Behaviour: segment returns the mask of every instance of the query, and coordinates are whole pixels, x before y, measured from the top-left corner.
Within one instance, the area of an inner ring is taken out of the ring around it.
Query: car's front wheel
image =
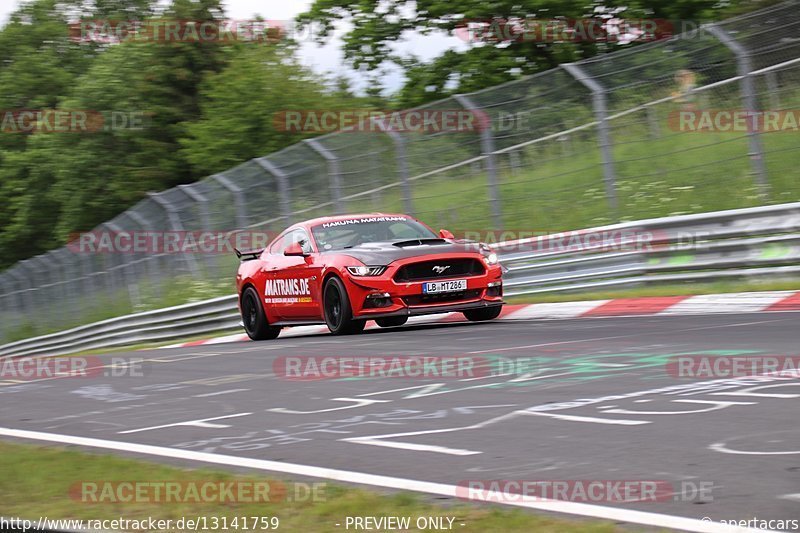
[[[343,335],[359,333],[365,328],[366,320],[353,320],[352,309],[347,292],[341,280],[335,277],[331,277],[325,284],[323,294],[324,316],[326,324],[331,333],[335,335]]]
[[[375,320],[378,326],[385,328],[390,327],[395,327],[404,325],[408,321],[408,317],[404,316],[397,317],[391,317],[379,318]]]
[[[496,319],[500,314],[503,306],[492,306],[494,307],[489,307],[464,311],[464,316],[470,321],[486,321]]]
[[[244,327],[248,336],[253,340],[271,340],[277,338],[282,328],[270,326],[256,290],[252,287],[247,287],[242,295],[241,304],[241,311]]]

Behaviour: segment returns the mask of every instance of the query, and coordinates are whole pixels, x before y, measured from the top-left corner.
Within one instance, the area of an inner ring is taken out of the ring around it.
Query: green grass
[[[149,517],[176,520],[182,517],[206,517],[277,516],[280,521],[280,531],[301,532],[339,532],[346,516],[411,516],[412,521],[421,516],[454,517],[465,525],[456,529],[466,532],[483,532],[494,531],[513,532],[570,533],[574,532],[607,533],[622,530],[610,523],[574,521],[489,505],[472,505],[468,502],[448,501],[446,505],[436,504],[424,495],[352,488],[328,483],[318,493],[317,501],[289,501],[261,503],[164,503],[139,501],[134,503],[85,503],[70,496],[70,488],[83,482],[161,481],[202,483],[207,481],[282,482],[293,494],[291,481],[268,476],[240,475],[213,469],[186,469],[150,462],[97,453],[89,453],[57,447],[45,447],[4,443],[0,442],[0,498],[3,502],[3,516],[37,520],[41,515],[53,519],[145,519]]]

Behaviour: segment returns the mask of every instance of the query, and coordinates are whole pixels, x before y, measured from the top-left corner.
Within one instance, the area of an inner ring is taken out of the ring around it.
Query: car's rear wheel
[[[271,340],[277,338],[281,329],[280,327],[274,327],[269,325],[266,315],[257,292],[253,287],[247,287],[242,295],[241,304],[241,311],[244,327],[248,336],[253,340]]]
[[[395,327],[404,325],[408,321],[408,317],[404,316],[400,316],[398,317],[393,317],[379,318],[375,320],[378,325],[379,326],[384,328],[389,327]]]
[[[341,280],[335,277],[331,277],[325,285],[323,293],[324,316],[327,327],[333,335],[343,335],[359,333],[365,328],[366,320],[353,320],[352,309],[347,292]]]
[[[484,308],[470,310],[462,312],[469,321],[486,321],[496,319],[500,314],[503,306],[493,306]]]

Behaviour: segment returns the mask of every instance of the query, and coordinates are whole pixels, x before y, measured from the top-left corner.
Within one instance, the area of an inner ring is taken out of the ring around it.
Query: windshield
[[[395,217],[376,217],[348,219],[324,223],[312,228],[312,232],[320,251],[340,250],[360,245],[364,243],[439,238],[431,230],[415,220],[406,217],[399,216]]]

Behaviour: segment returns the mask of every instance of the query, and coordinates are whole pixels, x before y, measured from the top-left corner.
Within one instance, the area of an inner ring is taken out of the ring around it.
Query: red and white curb
[[[553,319],[663,315],[677,316],[681,315],[741,313],[781,311],[800,311],[800,291],[770,291],[686,296],[648,297],[552,303],[505,305],[498,320]],[[244,334],[234,334],[226,336],[170,345],[161,348],[174,348],[245,341],[250,339]],[[411,317],[407,324],[433,324],[445,322],[461,322],[465,320],[461,313],[448,313],[436,315]],[[298,326],[281,332],[280,338],[324,333],[328,331],[325,326]],[[371,320],[367,325],[367,329],[378,328]]]

